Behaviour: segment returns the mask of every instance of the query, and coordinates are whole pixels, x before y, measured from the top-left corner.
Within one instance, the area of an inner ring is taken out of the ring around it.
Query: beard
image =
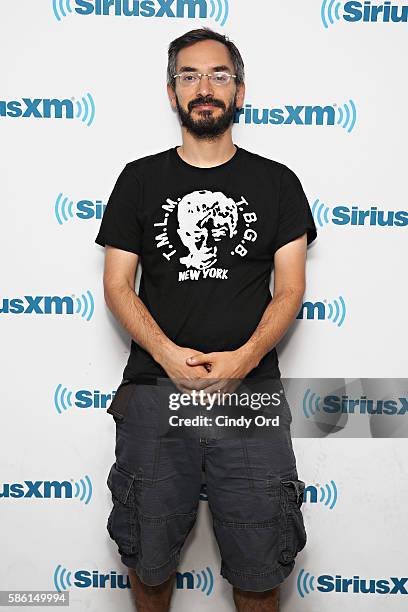
[[[210,97],[195,99],[188,103],[188,111],[184,110],[179,103],[177,95],[176,96],[176,103],[181,125],[187,129],[187,131],[199,139],[213,140],[224,133],[232,124],[236,110],[236,93],[227,108],[223,101]],[[192,117],[192,112],[194,107],[204,103],[210,103],[224,110],[220,115],[215,109],[204,110],[200,111],[197,119]]]

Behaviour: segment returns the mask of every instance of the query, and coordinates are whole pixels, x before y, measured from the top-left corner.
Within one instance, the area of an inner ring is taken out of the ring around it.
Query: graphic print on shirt
[[[178,281],[197,280],[204,278],[228,279],[229,268],[219,267],[228,256],[245,257],[251,244],[257,240],[257,233],[252,227],[257,221],[256,213],[248,209],[249,205],[243,195],[238,202],[219,191],[197,190],[183,196],[174,201],[168,198],[163,206],[163,221],[154,223],[159,232],[155,237],[157,247],[167,261],[178,260],[181,268],[178,272]]]

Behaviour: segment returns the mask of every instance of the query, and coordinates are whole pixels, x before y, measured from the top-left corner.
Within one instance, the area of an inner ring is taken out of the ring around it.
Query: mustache
[[[225,111],[225,105],[221,100],[217,100],[213,98],[200,98],[202,99],[198,99],[191,101],[188,105],[188,107],[190,111],[196,106],[198,106],[204,104],[211,104],[215,106],[217,106],[224,109]]]

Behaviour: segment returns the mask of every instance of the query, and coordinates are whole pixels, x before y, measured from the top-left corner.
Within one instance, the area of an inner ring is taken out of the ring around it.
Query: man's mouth
[[[195,105],[193,107],[193,109],[202,109],[217,108],[217,106],[213,104],[205,103],[197,105]]]

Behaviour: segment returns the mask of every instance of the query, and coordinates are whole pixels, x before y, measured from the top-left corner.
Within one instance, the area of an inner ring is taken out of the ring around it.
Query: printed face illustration
[[[177,217],[179,227],[177,231],[182,242],[189,251],[188,255],[180,258],[180,262],[188,268],[192,267],[200,270],[212,267],[217,260],[217,242],[232,238],[237,232],[238,216],[238,208],[234,200],[225,196],[222,192],[213,192],[206,190],[199,190],[184,196],[178,205]]]

